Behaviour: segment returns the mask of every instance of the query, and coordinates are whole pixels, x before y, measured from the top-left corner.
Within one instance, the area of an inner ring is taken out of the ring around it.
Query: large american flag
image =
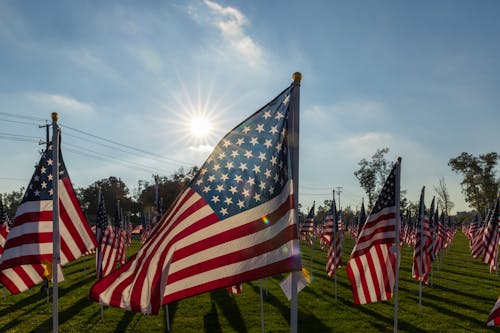
[[[155,231],[131,260],[111,274],[99,281],[91,289],[90,298],[100,303],[148,314],[157,314],[162,305],[181,299],[216,289],[237,285],[244,282],[290,271],[301,271],[301,266],[293,194],[293,184],[288,144],[288,124],[291,120],[290,96],[294,88],[293,84],[274,99],[235,128],[222,139],[197,174],[159,222]]]
[[[52,153],[52,145],[49,145],[42,155],[16,213],[13,225],[8,235],[0,265],[0,271],[26,264],[52,263],[52,233],[53,225],[52,221],[53,179],[52,170],[53,166]],[[80,257],[86,252],[96,247],[96,241],[81,209],[69,177],[60,150],[59,153],[59,208],[60,250],[61,266]]]
[[[396,251],[392,250],[395,245],[397,226],[399,222],[400,208],[395,204],[400,194],[399,182],[400,178],[400,161],[396,162],[387,178],[374,206],[369,215],[359,235],[346,268],[349,279],[352,287],[354,304],[364,304],[388,299],[392,297],[396,273]]]

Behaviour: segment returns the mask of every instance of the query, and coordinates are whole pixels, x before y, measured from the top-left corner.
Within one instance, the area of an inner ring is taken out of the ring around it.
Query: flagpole
[[[261,332],[264,333],[264,311],[263,296],[262,279],[260,281],[260,307],[261,325]]]
[[[425,193],[425,185],[422,189],[422,193],[421,198],[422,196],[420,211],[421,209],[421,215],[419,216],[420,222],[420,231],[421,235],[420,240],[421,238],[420,244],[421,270],[422,276],[419,277],[419,302],[418,309],[421,310],[422,306],[422,281],[425,273],[424,272],[424,261],[423,244],[425,240],[424,237],[424,231],[425,207],[424,203]]]
[[[333,227],[332,225],[333,231],[333,240],[332,238],[333,246],[333,254],[332,259],[333,257],[334,278],[334,292],[335,302],[337,299],[337,271],[335,266],[336,258],[336,239],[337,235],[336,230],[336,225],[338,228],[338,224],[336,216],[337,215],[336,210],[336,206],[332,206],[333,222]],[[336,203],[335,202],[335,190],[333,190],[333,199],[332,204]]]
[[[58,114],[54,111],[51,115],[52,119],[53,134],[52,143],[52,153],[53,167],[52,171],[53,175],[53,217],[52,215],[53,228],[52,243],[53,241],[52,268],[53,292],[53,308],[52,312],[53,320],[53,332],[58,333],[58,269],[59,269],[58,265],[60,258],[60,244],[59,221],[59,195],[58,191],[59,173],[59,132],[57,123],[58,119]]]
[[[165,307],[165,312],[166,326],[167,332],[170,332],[170,326],[169,313],[168,304],[165,304],[164,309]]]
[[[396,233],[395,237],[396,257],[396,265],[394,295],[394,333],[398,333],[398,310],[399,278],[400,256],[401,247],[400,244],[400,227],[401,223],[400,206],[400,186],[401,164],[401,157],[399,157],[397,162],[399,165],[396,171],[396,193],[395,201],[396,209]]]
[[[299,107],[300,99],[300,83],[303,75],[299,72],[295,72],[292,76],[293,81],[293,88],[291,96],[291,102],[290,106],[291,110],[290,124],[289,127],[291,130],[289,143],[291,152],[292,173],[294,205],[294,221],[297,228],[298,228],[298,201],[299,196],[298,192],[299,184],[299,129],[300,111]],[[298,298],[297,285],[300,272],[292,271],[291,296],[290,333],[297,333],[298,327]],[[297,249],[292,249],[292,251],[297,251]]]

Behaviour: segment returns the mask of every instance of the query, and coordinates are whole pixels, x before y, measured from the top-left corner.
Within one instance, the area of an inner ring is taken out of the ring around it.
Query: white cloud
[[[204,2],[211,10],[215,15],[214,21],[212,22],[219,30],[224,40],[231,49],[246,60],[251,67],[257,68],[261,66],[263,55],[263,50],[252,38],[245,33],[244,29],[249,23],[247,19],[243,13],[234,7],[224,7],[217,3],[209,0],[204,0]],[[196,19],[199,17],[190,10],[191,15]]]
[[[202,145],[194,146],[190,146],[189,149],[190,150],[203,153],[212,152],[214,148],[214,147],[210,145],[206,145],[200,144]]]
[[[56,94],[38,93],[30,93],[26,96],[35,102],[40,104],[46,107],[56,111],[73,112],[82,114],[83,113],[91,113],[94,111],[95,107],[91,104],[79,101],[73,98],[61,95]]]

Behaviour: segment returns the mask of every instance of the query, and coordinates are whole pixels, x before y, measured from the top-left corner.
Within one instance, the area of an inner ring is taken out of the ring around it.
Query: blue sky
[[[422,184],[428,188],[428,198],[433,195],[432,186],[438,184],[438,177],[445,177],[457,211],[467,208],[460,190],[460,178],[447,167],[448,160],[464,151],[477,154],[498,150],[498,126],[500,122],[500,38],[500,4],[495,1],[311,1],[204,1],[120,1],[53,1],[49,4],[36,1],[1,1],[0,7],[0,121],[3,133],[31,136],[22,142],[1,138],[3,157],[0,191],[4,193],[27,185],[38,157],[38,138],[43,139],[45,134],[38,126],[54,111],[58,112],[63,130],[63,155],[75,186],[87,186],[96,180],[112,175],[122,178],[133,191],[139,179],[151,180],[152,173],[167,175],[182,166],[201,165],[212,148],[225,133],[288,86],[293,72],[302,71],[301,100],[301,135],[300,200],[305,206],[331,198],[331,187],[342,186],[341,205],[359,206],[363,194],[353,174],[360,159],[370,157],[379,147],[390,147],[390,160],[403,157],[402,188],[407,190],[409,199],[416,202]],[[211,120],[213,127],[207,137],[194,137],[190,131],[190,118],[200,114]],[[108,148],[112,145],[70,130],[74,128],[157,154],[151,155]],[[4,113],[33,117],[23,119],[10,117]],[[91,155],[99,154],[100,159],[82,155],[82,150]]]

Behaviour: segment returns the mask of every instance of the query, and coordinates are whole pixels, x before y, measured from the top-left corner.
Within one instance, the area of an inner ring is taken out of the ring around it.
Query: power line
[[[139,152],[143,154],[154,156],[161,159],[181,165],[193,165],[193,163],[177,160],[165,157],[156,153],[150,152],[143,149],[124,144],[108,139],[99,136],[91,133],[87,132],[65,125],[60,124],[60,126],[70,130],[72,130],[79,133],[90,136],[97,139],[123,147],[124,147],[133,151]]]
[[[36,123],[35,123],[23,121],[9,120],[11,119],[0,118],[0,122],[1,121],[7,122],[20,124],[31,125],[37,126],[40,124]]]
[[[0,116],[1,115],[9,117],[24,119],[30,120],[41,121],[46,121],[46,119],[32,116],[21,115],[4,112],[0,112]]]
[[[67,143],[64,145],[70,147],[65,149],[65,151],[69,151],[73,153],[83,155],[88,157],[95,158],[101,160],[109,160],[116,161],[129,168],[141,169],[141,170],[154,173],[160,171],[163,173],[168,173],[164,170],[160,170],[156,168],[152,168],[147,165],[122,159],[102,153],[91,150],[74,144]]]

